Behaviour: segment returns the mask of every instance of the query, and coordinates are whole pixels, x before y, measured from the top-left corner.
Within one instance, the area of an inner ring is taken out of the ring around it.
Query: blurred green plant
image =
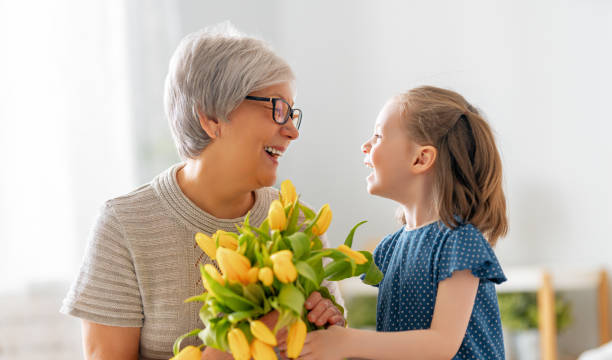
[[[498,294],[499,305],[502,324],[507,328],[514,331],[521,330],[537,329],[539,325],[537,302],[537,294],[529,292],[518,292],[516,293],[504,293]],[[555,294],[555,307],[557,331],[560,332],[567,328],[572,323],[571,303],[559,294]]]
[[[377,296],[367,295],[362,295],[360,296],[356,296],[349,299],[346,304],[348,316],[347,320],[350,327],[353,328],[376,328],[376,318]]]

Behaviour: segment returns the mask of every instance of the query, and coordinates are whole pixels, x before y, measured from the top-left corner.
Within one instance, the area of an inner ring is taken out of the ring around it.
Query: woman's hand
[[[229,353],[210,347],[206,347],[203,352],[201,358],[201,360],[233,360],[233,356]]]
[[[348,331],[351,330],[338,326],[330,326],[328,329],[311,332],[307,334],[303,349],[298,359],[311,360],[338,360],[346,357],[345,344],[349,343],[347,340]],[[282,353],[286,353],[286,344],[285,348],[281,348]]]
[[[309,312],[307,317],[310,322],[318,326],[322,326],[326,324],[344,326],[346,322],[340,310],[328,299],[322,297],[320,293],[315,291],[308,298],[305,303],[305,307]]]

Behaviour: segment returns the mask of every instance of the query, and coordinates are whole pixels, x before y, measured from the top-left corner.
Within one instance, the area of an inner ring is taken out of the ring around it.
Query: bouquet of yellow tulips
[[[332,219],[332,213],[327,203],[316,213],[300,203],[295,188],[288,179],[281,184],[280,200],[274,200],[270,206],[267,219],[258,227],[250,226],[248,214],[242,226],[238,227],[238,234],[220,231],[210,236],[200,233],[196,234],[195,241],[207,255],[218,263],[221,273],[212,264],[200,265],[201,275],[206,292],[190,298],[186,302],[198,301],[203,303],[199,313],[205,328],[194,330],[178,338],[173,346],[174,359],[200,359],[202,346],[209,346],[224,351],[230,351],[236,360],[261,359],[277,359],[273,348],[277,345],[275,333],[288,325],[287,354],[290,358],[298,357],[302,349],[307,331],[318,328],[306,320],[304,310],[305,299],[314,291],[319,291],[323,297],[328,298],[343,312],[326,287],[321,286],[323,280],[337,281],[350,277],[365,274],[364,283],[377,284],[382,278],[382,274],[373,261],[371,252],[351,250],[354,233],[356,229],[366,221],[360,222],[351,229],[344,243],[337,248],[323,248],[320,236],[325,233]],[[257,319],[274,309],[279,312],[279,318],[273,330]],[[188,346],[180,350],[181,340],[190,336],[197,336],[204,342],[200,347]],[[323,258],[330,258],[329,262],[324,265]],[[299,224],[299,218],[306,219]]]

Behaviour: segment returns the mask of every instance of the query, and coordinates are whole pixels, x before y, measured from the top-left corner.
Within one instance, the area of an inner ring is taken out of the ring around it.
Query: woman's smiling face
[[[229,116],[229,122],[221,121],[219,136],[216,141],[221,150],[221,155],[226,166],[234,168],[238,173],[239,178],[252,189],[273,185],[276,180],[276,173],[279,159],[288,148],[289,144],[298,137],[299,133],[291,121],[287,121],[284,125],[277,124],[273,119],[272,103],[249,100],[244,100]],[[284,82],[251,93],[248,95],[261,97],[282,98],[293,106],[294,91],[290,82]]]

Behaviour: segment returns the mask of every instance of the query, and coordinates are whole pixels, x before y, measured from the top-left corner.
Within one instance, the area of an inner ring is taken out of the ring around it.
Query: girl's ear
[[[414,171],[418,174],[426,172],[432,168],[436,160],[437,156],[437,149],[433,146],[428,145],[424,146],[418,146],[418,147],[415,153],[415,158],[413,164]]]
[[[199,107],[197,111],[200,125],[202,129],[206,132],[208,136],[212,139],[219,137],[220,133],[220,125],[218,119],[209,117],[202,112]]]

